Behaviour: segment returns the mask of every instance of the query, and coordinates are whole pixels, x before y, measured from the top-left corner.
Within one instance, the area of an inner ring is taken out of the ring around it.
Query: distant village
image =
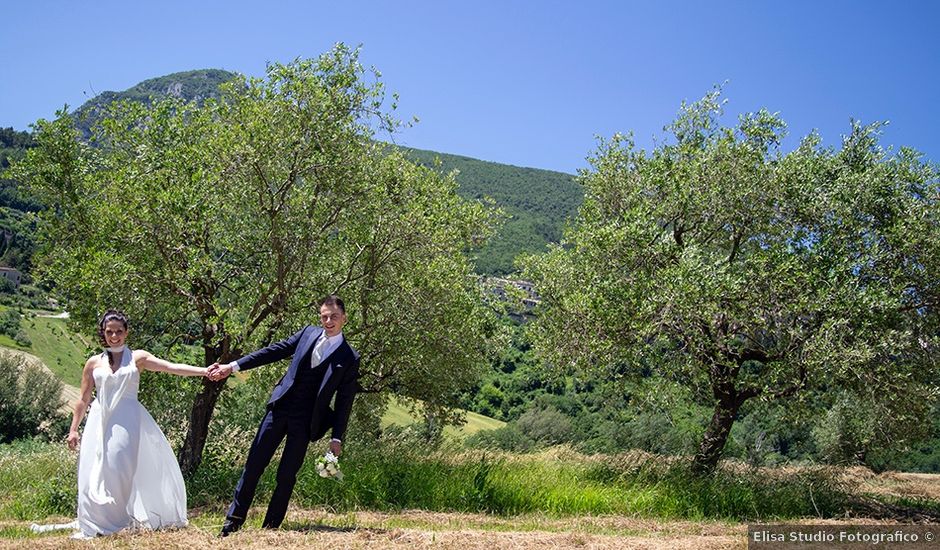
[[[532,283],[528,281],[515,279],[510,279],[495,277],[487,277],[484,283],[489,290],[504,302],[510,302],[518,299],[517,308],[511,307],[509,315],[518,320],[522,320],[527,317],[532,315],[533,310],[540,302],[540,298]]]

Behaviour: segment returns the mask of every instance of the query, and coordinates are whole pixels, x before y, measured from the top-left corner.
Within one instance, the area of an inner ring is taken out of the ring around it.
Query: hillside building
[[[0,274],[5,278],[13,283],[14,288],[18,288],[20,284],[21,277],[21,273],[17,270],[13,268],[7,267],[0,267]]]

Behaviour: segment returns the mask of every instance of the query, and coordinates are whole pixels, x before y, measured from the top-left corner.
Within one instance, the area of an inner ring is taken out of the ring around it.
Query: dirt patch
[[[281,531],[267,531],[254,526],[251,516],[244,530],[224,539],[216,537],[221,524],[220,516],[194,517],[191,526],[181,531],[124,533],[95,540],[95,548],[183,548],[194,550],[213,548],[370,548],[425,548],[467,550],[499,548],[522,549],[607,549],[611,548],[666,549],[707,549],[745,548],[746,525],[712,522],[664,521],[616,516],[549,518],[541,516],[524,516],[505,518],[481,514],[439,513],[412,511],[397,513],[362,512],[340,515],[323,511],[292,509]],[[40,537],[0,540],[0,548],[88,548],[87,542],[69,539],[69,533],[61,532]],[[5,523],[0,529],[26,531],[26,524]],[[263,516],[263,510],[257,510],[252,516]]]
[[[934,474],[905,473],[901,472],[885,472],[863,483],[862,488],[877,492],[882,492],[910,498],[924,498],[940,502],[940,475]]]
[[[282,529],[275,531],[262,530],[256,525],[264,511],[260,509],[253,510],[246,528],[223,540],[216,536],[221,524],[221,517],[216,510],[207,515],[193,514],[191,527],[178,531],[124,533],[94,540],[94,548],[177,548],[189,550],[243,548],[253,549],[276,548],[287,550],[304,548],[397,549],[425,548],[463,550],[488,550],[492,548],[525,549],[616,549],[627,548],[657,550],[746,548],[747,524],[710,521],[668,521],[620,516],[590,516],[555,518],[538,515],[503,517],[479,514],[408,511],[397,513],[365,512],[334,514],[327,511],[292,508]],[[0,548],[88,548],[88,542],[71,540],[67,532],[37,537],[0,539]],[[812,525],[891,525],[897,522],[869,519],[845,520],[822,520],[809,518],[788,523]],[[0,528],[6,532],[26,530],[26,523],[4,522]]]

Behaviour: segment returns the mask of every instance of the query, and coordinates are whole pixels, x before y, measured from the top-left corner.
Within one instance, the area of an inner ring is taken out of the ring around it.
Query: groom
[[[209,379],[220,380],[239,370],[246,370],[293,356],[288,370],[275,387],[267,405],[267,411],[249,451],[244,470],[235,490],[234,498],[228,510],[220,535],[224,537],[238,530],[243,523],[253,499],[259,479],[286,435],[286,441],[276,476],[276,485],[262,525],[266,528],[278,528],[285,515],[290,497],[309,442],[318,440],[332,427],[329,449],[337,456],[341,454],[342,441],[358,386],[359,355],[345,340],[341,331],[346,321],[344,302],[333,294],[320,301],[320,326],[307,326],[292,336],[225,365],[216,364],[210,367]],[[335,394],[335,409],[329,408]]]

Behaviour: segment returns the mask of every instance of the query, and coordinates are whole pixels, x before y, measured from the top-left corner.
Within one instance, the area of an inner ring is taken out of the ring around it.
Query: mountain
[[[488,275],[508,275],[514,271],[513,262],[519,253],[544,251],[548,242],[559,242],[566,218],[576,213],[584,194],[570,174],[489,162],[458,155],[418,149],[402,148],[413,161],[444,173],[457,170],[458,193],[465,198],[474,199],[489,197],[509,216],[495,238],[476,254],[477,272]],[[77,123],[85,136],[90,136],[90,129],[109,103],[120,100],[147,101],[169,95],[196,101],[219,95],[219,86],[235,77],[234,73],[215,68],[174,73],[144,81],[122,92],[106,91],[89,100],[74,112]],[[10,157],[19,154],[30,141],[26,133],[13,135],[3,135],[16,151],[10,151]],[[11,203],[15,194],[6,200],[0,192],[0,205],[23,209]],[[16,182],[6,182],[8,188]]]
[[[77,123],[86,136],[90,135],[90,128],[103,111],[105,106],[115,101],[126,100],[148,102],[153,98],[158,99],[169,96],[174,96],[187,101],[199,101],[212,97],[218,97],[220,85],[234,78],[236,74],[218,69],[203,69],[174,73],[143,81],[123,92],[106,91],[87,101],[74,112]]]

